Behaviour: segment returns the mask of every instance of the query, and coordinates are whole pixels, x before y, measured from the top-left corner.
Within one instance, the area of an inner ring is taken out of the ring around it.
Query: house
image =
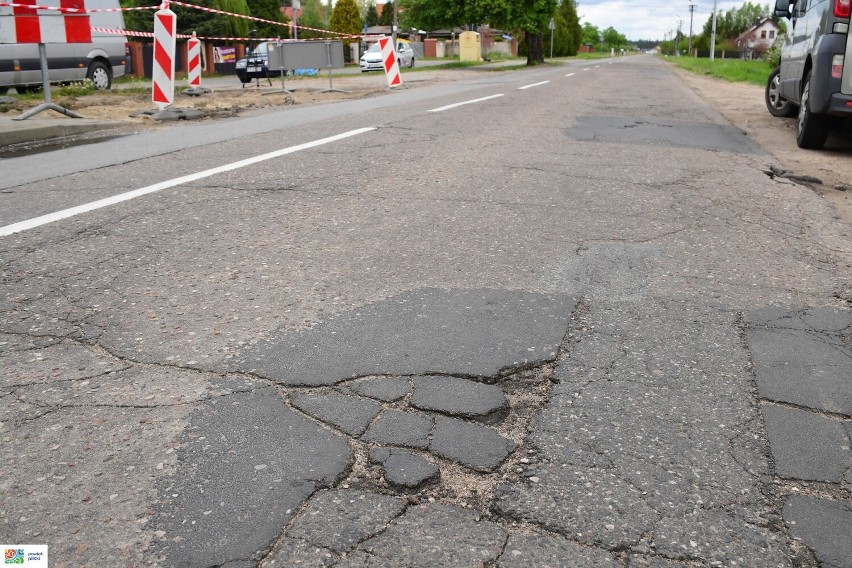
[[[777,23],[772,20],[767,18],[757,23],[737,37],[734,42],[738,50],[750,56],[752,54],[762,54],[769,50],[777,38],[780,33],[780,28]]]

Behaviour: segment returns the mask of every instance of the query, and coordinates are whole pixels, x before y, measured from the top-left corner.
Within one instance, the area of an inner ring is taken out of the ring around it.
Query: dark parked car
[[[797,131],[797,142],[800,147],[815,149],[822,148],[832,125],[852,115],[852,61],[845,62],[852,4],[852,0],[775,0],[775,15],[789,19],[788,29],[781,50],[780,66],[770,74],[765,91],[766,106],[773,116],[798,116]]]
[[[271,76],[268,67],[268,49],[270,42],[260,42],[254,49],[247,52],[246,56],[236,62],[236,73],[240,81],[244,84],[249,83],[256,79],[266,79]]]

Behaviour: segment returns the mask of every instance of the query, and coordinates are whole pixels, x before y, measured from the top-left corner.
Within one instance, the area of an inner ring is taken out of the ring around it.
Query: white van
[[[130,68],[130,50],[125,36],[92,31],[92,44],[45,44],[50,82],[67,82],[91,79],[97,89],[111,89],[112,78],[124,75]],[[0,95],[13,86],[19,93],[42,87],[40,62],[37,44],[0,44]],[[90,26],[121,30],[126,29],[121,11],[109,12],[98,12],[90,14]],[[120,8],[118,0],[85,0],[86,9]]]

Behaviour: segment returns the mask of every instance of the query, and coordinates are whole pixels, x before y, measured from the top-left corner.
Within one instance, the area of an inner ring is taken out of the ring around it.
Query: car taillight
[[[852,0],[835,0],[834,5],[834,16],[841,18],[849,18],[852,11]]]
[[[833,56],[832,60],[831,71],[831,77],[837,79],[842,78],[844,62],[844,55],[837,54]]]
[[[130,45],[129,43],[125,43],[125,55],[126,57],[130,57]]]

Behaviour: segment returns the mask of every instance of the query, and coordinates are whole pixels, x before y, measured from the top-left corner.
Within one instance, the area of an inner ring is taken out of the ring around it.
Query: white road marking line
[[[591,69],[589,68],[586,68],[582,69],[582,71],[587,71]]]
[[[549,80],[545,81],[544,81],[524,86],[518,88],[518,90],[523,90],[542,85],[546,84],[550,82]]]
[[[497,94],[491,96],[475,99],[453,104],[438,108],[429,110],[426,112],[440,112],[448,110],[465,105],[476,103],[496,98],[504,96],[501,94]]]
[[[575,75],[575,73],[571,73],[564,76],[568,77],[571,77]]]
[[[375,130],[374,126],[351,131],[303,144],[282,149],[242,160],[207,170],[169,180],[86,204],[48,214],[25,221],[12,224],[0,228],[0,237],[7,236],[57,221],[130,200],[166,189],[251,165],[268,160],[330,143]]]

